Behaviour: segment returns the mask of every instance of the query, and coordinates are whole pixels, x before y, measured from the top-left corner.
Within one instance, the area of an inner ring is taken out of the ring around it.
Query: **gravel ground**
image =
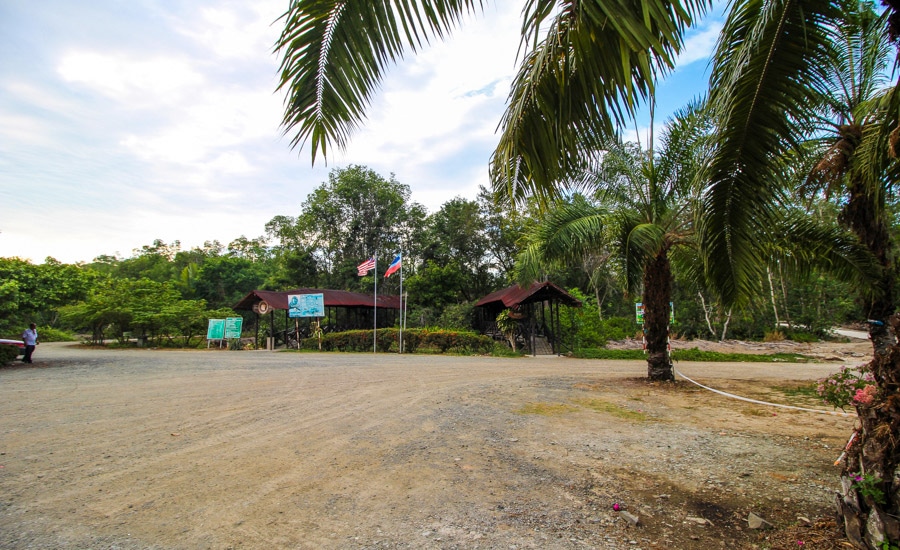
[[[853,418],[780,409],[733,400],[680,381],[673,384],[649,384],[644,362],[579,360],[559,357],[503,358],[212,351],[92,350],[64,344],[41,344],[32,365],[0,368],[0,548],[346,548],[355,549],[550,548],[781,548],[785,539],[808,540],[803,548],[833,548],[837,534],[822,542],[822,518],[829,518],[839,468],[833,465],[854,425]],[[841,362],[818,363],[678,363],[678,370],[706,385],[760,400],[822,408],[814,399],[792,391],[839,369]],[[751,511],[772,524],[769,530],[750,530],[746,518]],[[826,352],[859,363],[858,350],[849,345]]]

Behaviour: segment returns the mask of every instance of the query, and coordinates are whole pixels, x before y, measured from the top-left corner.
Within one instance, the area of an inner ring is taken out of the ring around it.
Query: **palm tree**
[[[584,171],[571,180],[571,188],[589,192],[596,199],[592,201],[579,194],[568,200],[556,202],[531,237],[531,244],[520,259],[521,279],[532,279],[542,263],[558,261],[574,263],[587,254],[602,250],[610,240],[615,257],[621,262],[627,291],[632,294],[641,293],[644,310],[644,330],[648,355],[648,378],[652,380],[674,380],[673,366],[668,350],[668,334],[673,277],[670,255],[674,248],[693,245],[694,206],[699,196],[699,175],[710,146],[708,120],[697,106],[689,106],[668,123],[658,151],[645,150],[636,144],[613,140],[596,154]]]
[[[722,34],[713,69],[711,100],[721,118],[719,147],[711,168],[711,188],[706,198],[701,237],[709,278],[719,282],[723,297],[735,302],[752,287],[763,250],[756,245],[759,231],[769,224],[778,208],[777,192],[785,184],[783,162],[786,152],[802,154],[805,136],[816,136],[825,146],[810,181],[841,195],[844,205],[841,219],[875,256],[881,271],[869,297],[870,332],[876,352],[871,368],[880,391],[872,406],[858,407],[862,428],[843,468],[844,498],[837,500],[848,537],[858,548],[872,548],[900,541],[900,499],[895,482],[900,466],[900,398],[900,347],[895,346],[899,321],[894,312],[896,271],[884,208],[885,196],[897,180],[896,142],[900,104],[900,88],[878,90],[885,65],[898,54],[887,47],[897,36],[897,2],[878,18],[871,3],[854,0],[794,0],[779,2],[768,0],[742,0],[734,4]],[[874,477],[887,498],[876,503],[853,487],[852,476],[861,472]],[[825,112],[831,125],[821,125]]]
[[[552,193],[571,167],[581,161],[579,149],[589,140],[596,146],[634,113],[636,107],[652,95],[656,78],[671,69],[682,46],[682,32],[707,6],[710,0],[589,0],[524,0],[521,49],[522,61],[502,123],[502,134],[493,162],[497,176],[509,184],[510,195],[522,199],[528,191]],[[415,52],[430,40],[447,36],[466,14],[479,12],[485,0],[372,0],[358,3],[344,0],[293,0],[283,18],[285,26],[276,47],[282,57],[280,87],[287,95],[283,127],[292,137],[292,147],[310,144],[313,163],[320,152],[325,157],[331,147],[344,148],[361,120],[387,66],[402,57],[407,49]]]
[[[864,137],[878,134],[882,118],[881,106],[887,97],[888,79],[887,69],[892,51],[888,31],[886,14],[878,15],[870,3],[864,3],[845,14],[845,22],[839,30],[841,41],[835,43],[835,54],[831,66],[831,78],[828,92],[822,99],[825,110],[817,135],[811,142],[818,156],[804,190],[824,191],[827,197],[835,198],[841,207],[841,221],[855,233],[877,259],[881,269],[881,276],[872,292],[865,296],[867,318],[884,321],[893,313],[895,296],[894,283],[897,273],[892,260],[893,252],[884,198],[893,180],[884,176],[893,161],[884,154],[885,148],[874,148]],[[887,327],[872,324],[871,336],[876,350],[884,350],[889,343]]]

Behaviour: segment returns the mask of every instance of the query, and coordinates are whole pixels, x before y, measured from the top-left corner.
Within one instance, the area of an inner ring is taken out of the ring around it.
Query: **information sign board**
[[[229,339],[235,338],[238,339],[241,337],[243,317],[233,317],[231,318],[226,318],[224,322],[224,338]]]
[[[209,319],[207,335],[207,339],[212,340],[220,340],[224,338],[225,330],[225,319]]]
[[[303,317],[325,317],[324,302],[324,295],[320,293],[318,294],[288,295],[289,315],[290,318]]]

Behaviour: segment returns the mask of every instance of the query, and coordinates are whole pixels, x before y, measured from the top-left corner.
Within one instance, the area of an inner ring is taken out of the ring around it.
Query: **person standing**
[[[25,345],[25,353],[23,359],[23,363],[32,363],[32,355],[37,344],[38,334],[35,323],[31,323],[28,328],[22,334],[22,339]]]

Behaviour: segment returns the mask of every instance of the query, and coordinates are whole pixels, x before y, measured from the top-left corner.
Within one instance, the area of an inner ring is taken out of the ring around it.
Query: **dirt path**
[[[459,357],[204,351],[200,352],[82,350],[57,343],[39,347],[34,365],[0,368],[0,548],[689,548],[770,546],[777,531],[750,531],[744,519],[751,510],[781,529],[797,525],[799,515],[812,519],[829,515],[838,469],[832,465],[852,429],[853,419],[775,409],[729,400],[681,382],[672,387],[647,383],[645,363],[547,358],[504,359]],[[820,404],[789,391],[837,370],[837,364],[678,363],[682,373],[733,393],[821,408]],[[612,507],[614,503],[640,520],[636,527]]]

